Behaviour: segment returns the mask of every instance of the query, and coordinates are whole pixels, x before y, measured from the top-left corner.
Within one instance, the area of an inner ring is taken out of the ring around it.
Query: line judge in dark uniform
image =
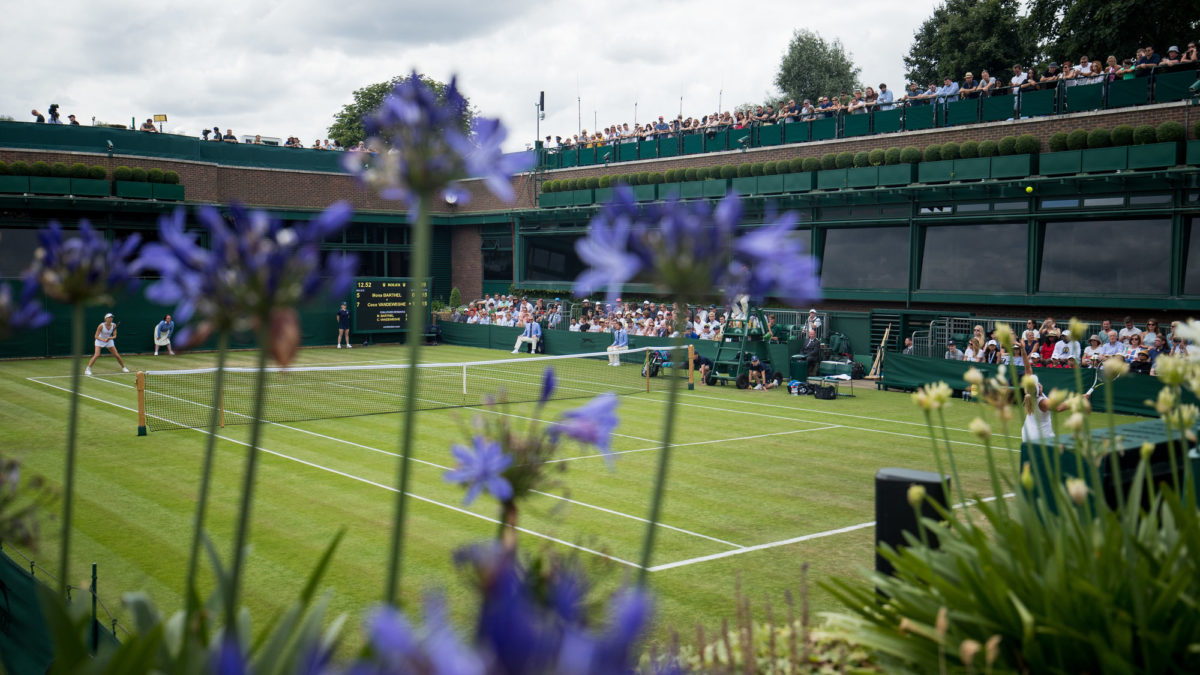
[[[350,313],[347,308],[347,304],[344,300],[336,314],[336,319],[338,328],[337,345],[338,349],[342,348],[342,343],[344,337],[346,349],[351,349],[350,338]]]
[[[808,376],[815,376],[819,370],[821,349],[820,342],[817,338],[815,329],[810,328],[808,332],[808,338],[803,350],[805,356]]]

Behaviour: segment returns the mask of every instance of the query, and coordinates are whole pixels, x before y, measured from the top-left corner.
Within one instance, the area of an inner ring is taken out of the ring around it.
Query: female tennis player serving
[[[103,323],[99,324],[96,330],[94,338],[95,342],[95,351],[85,370],[86,375],[92,375],[91,367],[101,354],[101,348],[107,348],[117,360],[125,374],[129,372],[115,346],[115,340],[117,332],[117,326],[113,322],[113,314],[106,313]]]

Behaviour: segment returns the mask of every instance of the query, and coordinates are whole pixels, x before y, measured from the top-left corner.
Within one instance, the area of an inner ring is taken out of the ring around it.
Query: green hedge
[[[980,142],[978,151],[979,157],[990,157],[997,156],[998,152],[998,145],[996,141],[990,139]]]
[[[1111,134],[1111,141],[1114,146],[1127,146],[1133,144],[1134,128],[1130,125],[1126,124],[1122,124],[1114,127]]]
[[[1016,138],[1014,145],[1015,154],[1038,154],[1040,151],[1040,143],[1039,139],[1031,134],[1022,134]]]
[[[932,144],[925,148],[923,156],[923,161],[927,162],[940,161],[942,158],[942,148],[940,144]]]
[[[1004,156],[1015,154],[1015,147],[1017,139],[1015,136],[1006,136],[1001,138],[997,145],[998,153],[999,155]]]
[[[1148,124],[1136,126],[1133,135],[1133,143],[1137,145],[1152,143],[1157,142],[1157,134],[1155,128]]]
[[[944,160],[954,160],[960,158],[960,147],[958,143],[952,141],[941,144],[941,158]]]
[[[893,146],[888,148],[884,151],[885,163],[887,165],[895,165],[901,163],[902,159],[901,160],[902,150],[898,147]]]
[[[854,154],[848,151],[842,151],[844,152],[837,153],[835,157],[835,168],[842,169],[849,168],[853,165],[854,159]]]
[[[1091,130],[1087,136],[1087,148],[1102,148],[1112,146],[1112,141],[1111,134],[1108,129],[1102,127]]]
[[[1164,121],[1156,128],[1156,137],[1158,142],[1181,142],[1186,140],[1186,130],[1182,123],[1174,121]]]
[[[865,151],[861,151],[853,155],[853,166],[857,168],[863,168],[870,165],[869,153]]]
[[[821,156],[820,165],[821,169],[826,170],[831,170],[837,168],[837,154],[833,153],[827,153]]]
[[[804,172],[814,172],[820,170],[822,166],[822,160],[816,157],[807,157],[803,159],[802,166]]]
[[[965,159],[975,158],[979,157],[979,141],[970,140],[962,143],[959,150],[960,156]]]
[[[900,163],[917,164],[922,160],[922,154],[920,150],[913,146],[907,146],[901,150],[900,157]]]
[[[1081,150],[1087,148],[1088,132],[1082,129],[1075,129],[1068,134],[1066,144],[1068,150]]]
[[[1067,150],[1068,135],[1067,132],[1060,131],[1052,134],[1051,135],[1048,140],[1048,147],[1051,152],[1059,152]]]

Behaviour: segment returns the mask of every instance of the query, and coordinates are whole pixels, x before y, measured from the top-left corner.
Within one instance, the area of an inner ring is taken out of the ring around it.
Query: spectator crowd
[[[819,96],[816,101],[804,99],[798,104],[793,98],[781,103],[755,106],[733,112],[714,112],[696,117],[679,115],[670,121],[663,116],[644,124],[619,123],[591,132],[583,130],[573,136],[545,136],[544,145],[547,149],[568,149],[574,147],[596,147],[634,141],[645,141],[693,133],[716,133],[724,130],[820,119],[845,114],[863,114],[877,110],[945,103],[995,95],[1091,84],[1149,76],[1156,73],[1197,68],[1198,61],[1195,41],[1188,41],[1184,50],[1172,44],[1163,56],[1151,44],[1137,50],[1135,54],[1124,58],[1109,55],[1103,63],[1081,54],[1076,61],[1052,62],[1040,69],[1019,64],[1011,65],[1011,74],[981,69],[978,74],[966,71],[960,80],[948,76],[940,82],[911,82],[898,97],[885,83],[862,90]]]

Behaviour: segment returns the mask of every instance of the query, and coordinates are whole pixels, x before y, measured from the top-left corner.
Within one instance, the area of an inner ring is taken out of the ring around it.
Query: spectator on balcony
[[[1062,78],[1062,73],[1057,62],[1052,61],[1048,64],[1046,72],[1038,79],[1038,84],[1037,88],[1040,90],[1054,89]]]
[[[1152,318],[1147,320],[1147,326],[1142,336],[1143,343],[1149,346],[1153,346],[1158,338],[1164,338],[1163,332],[1159,326],[1157,319]]]
[[[1117,331],[1110,330],[1107,334],[1107,342],[1101,347],[1101,356],[1106,359],[1112,357],[1119,357],[1123,355],[1124,351],[1124,345],[1120,340]]]
[[[894,107],[894,99],[893,92],[889,90],[886,83],[880,83],[878,98],[877,102],[880,110],[892,110]]]
[[[960,88],[959,84],[950,77],[945,77],[943,81],[943,86],[936,90],[937,100],[938,104],[941,105],[958,99]]]
[[[1034,319],[1028,319],[1026,325],[1026,329],[1021,333],[1020,342],[1027,353],[1035,351],[1042,335],[1038,330]]]
[[[949,340],[947,346],[947,350],[944,357],[947,360],[951,360],[960,361],[964,360],[964,351],[959,350],[954,340]]]
[[[50,124],[56,124],[61,125],[62,123],[58,103],[51,103],[48,110]]]
[[[1015,64],[1012,68],[1013,75],[1010,81],[1010,86],[1013,94],[1019,94],[1021,90],[1025,89],[1032,86],[1029,74],[1025,72],[1020,64]]]
[[[667,134],[670,130],[670,125],[665,122],[664,117],[660,115],[658,118],[658,122],[654,124],[653,130],[654,134]]]
[[[145,122],[140,126],[140,131],[151,133],[158,133],[158,129],[154,126],[154,122],[151,118],[147,118]]]
[[[1136,327],[1131,316],[1126,316],[1123,321],[1124,327],[1118,331],[1118,335],[1121,341],[1127,343],[1131,340],[1129,339],[1135,335],[1140,336],[1144,332]]]
[[[1116,58],[1114,55],[1108,56],[1104,67],[1103,72],[1108,82],[1110,82],[1119,77],[1118,73],[1122,70],[1122,65]]]
[[[1104,82],[1107,77],[1103,66],[1097,61],[1092,61],[1090,64],[1090,73],[1086,78],[1082,78],[1079,83],[1082,84],[1096,84]]]
[[[864,100],[866,103],[868,112],[877,108],[879,95],[873,88],[868,86],[864,94]]]
[[[212,136],[211,140],[217,142],[222,142],[222,134],[218,126],[214,125],[212,132]]]
[[[35,123],[41,124],[45,122],[45,118],[40,112],[35,109],[31,110],[31,114],[35,119]]]
[[[1181,56],[1181,62],[1187,64],[1196,64],[1198,60],[1196,44],[1194,41],[1189,41],[1187,48]]]
[[[1060,79],[1064,84],[1064,86],[1074,86],[1080,83],[1079,80],[1079,73],[1074,67],[1071,61],[1065,60],[1062,65]]]
[[[251,144],[259,145],[263,145],[264,144],[262,138],[260,134],[256,134],[253,141],[252,140]]]
[[[813,105],[810,99],[804,99],[803,103],[800,110],[800,115],[799,119],[802,121],[811,121],[817,119],[816,109]]]
[[[996,78],[990,75],[990,72],[986,69],[982,69],[980,75],[978,92],[983,97],[990,96],[995,93],[998,83]]]
[[[238,143],[236,136],[232,132],[232,130],[227,128],[225,133],[222,137],[222,141],[233,143]]]
[[[1149,76],[1156,67],[1158,67],[1162,60],[1161,56],[1155,53],[1153,45],[1149,45],[1144,48],[1143,54],[1138,60],[1135,66],[1137,77],[1142,77]]]
[[[68,115],[69,125],[74,126],[78,126],[81,124],[77,120],[75,114]]]
[[[821,118],[827,118],[836,113],[836,110],[828,97],[822,96],[819,97],[816,109]]]
[[[959,90],[959,99],[974,99],[980,97],[980,91],[981,83],[975,79],[973,73],[969,71],[964,74],[964,80]]]
[[[1079,58],[1079,62],[1073,68],[1077,73],[1086,74],[1091,73],[1091,63],[1087,55],[1081,55]]]
[[[853,94],[850,104],[847,107],[847,114],[863,114],[867,112],[867,105],[862,92],[856,90]]]

